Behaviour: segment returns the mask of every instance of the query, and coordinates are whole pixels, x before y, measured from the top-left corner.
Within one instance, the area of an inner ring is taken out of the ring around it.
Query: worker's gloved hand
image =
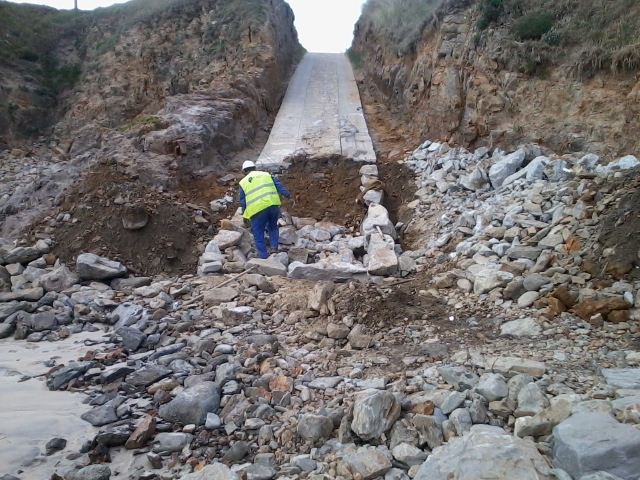
[[[292,203],[292,207],[295,207],[296,203],[296,201],[294,197],[295,196],[290,196],[289,199]]]
[[[251,223],[250,219],[244,218],[243,219],[243,225],[245,228],[249,228],[251,227]]]

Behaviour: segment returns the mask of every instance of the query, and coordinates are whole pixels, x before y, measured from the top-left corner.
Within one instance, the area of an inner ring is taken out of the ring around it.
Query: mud
[[[55,218],[59,213],[69,213],[72,217],[72,222],[56,222],[46,218],[30,231],[32,237],[44,231],[56,241],[52,252],[66,263],[72,265],[79,254],[85,252],[95,253],[122,262],[134,273],[146,275],[194,273],[199,254],[196,247],[206,234],[213,234],[218,221],[229,214],[225,213],[204,215],[210,223],[202,226],[194,221],[200,205],[205,212],[208,205],[193,204],[207,196],[199,190],[201,184],[196,184],[194,189],[187,192],[165,193],[149,187],[134,178],[119,172],[111,165],[101,164],[87,176],[85,180],[70,193],[63,204],[57,211],[49,212],[49,217]],[[126,212],[136,211],[138,215],[142,209],[148,213],[148,224],[139,230],[126,230],[123,225],[123,218]],[[115,203],[118,198],[124,201],[122,205]]]

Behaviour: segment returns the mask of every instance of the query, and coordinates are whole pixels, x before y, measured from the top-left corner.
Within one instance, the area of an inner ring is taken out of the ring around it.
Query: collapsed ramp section
[[[343,54],[307,53],[300,64],[291,80],[285,97],[268,140],[257,162],[259,168],[270,170],[277,170],[289,165],[291,158],[304,156],[312,158],[336,156],[346,157],[359,162],[374,163],[376,159],[371,139],[368,132],[353,71],[347,57]]]

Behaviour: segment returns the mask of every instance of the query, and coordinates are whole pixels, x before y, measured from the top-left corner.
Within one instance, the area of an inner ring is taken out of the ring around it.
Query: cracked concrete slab
[[[305,155],[311,158],[332,155],[341,155],[359,162],[374,163],[376,159],[371,139],[368,132],[353,71],[345,54],[307,53],[298,67],[290,82],[287,92],[268,141],[257,162],[259,167],[267,169],[276,169],[287,164],[292,156]]]

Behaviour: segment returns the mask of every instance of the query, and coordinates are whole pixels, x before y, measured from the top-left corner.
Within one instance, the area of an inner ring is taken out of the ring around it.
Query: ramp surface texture
[[[268,141],[257,162],[258,166],[267,169],[271,167],[276,168],[286,165],[292,156],[305,155],[312,157],[339,155],[358,161],[373,163],[376,159],[371,140],[367,128],[356,83],[350,63],[344,54],[307,53],[291,79],[287,92]]]

